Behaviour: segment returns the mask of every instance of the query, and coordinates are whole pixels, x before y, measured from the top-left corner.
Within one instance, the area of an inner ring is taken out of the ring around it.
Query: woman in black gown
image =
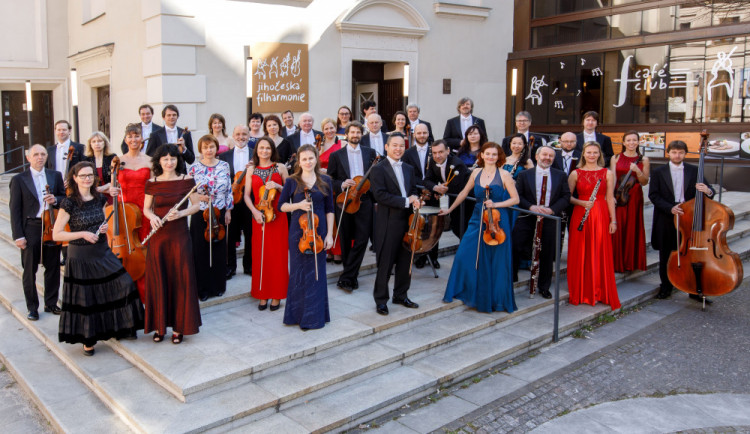
[[[107,244],[104,209],[107,199],[95,190],[98,184],[94,165],[89,162],[78,162],[69,173],[67,182],[70,193],[60,204],[60,210],[53,229],[53,240],[69,242],[62,295],[62,309],[59,326],[59,342],[82,343],[84,354],[88,356],[94,355],[94,346],[97,341],[134,336],[137,329],[143,328],[144,312],[140,302],[136,286],[118,258],[112,253]],[[68,223],[70,230],[64,229]]]

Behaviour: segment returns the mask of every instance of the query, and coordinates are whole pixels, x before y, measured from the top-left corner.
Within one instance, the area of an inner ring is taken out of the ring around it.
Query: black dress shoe
[[[58,306],[54,305],[56,306],[45,306],[44,311],[45,312],[49,313],[53,313],[55,315],[59,315],[61,314],[61,310]]]
[[[243,271],[243,274],[250,275],[252,274],[250,270],[247,270]]]
[[[235,274],[230,271],[227,271],[227,272],[225,277],[227,281],[232,279],[232,276]]]
[[[220,297],[224,295],[225,293],[225,291],[221,291],[217,293],[217,296]]]
[[[93,347],[90,348],[92,349],[86,349],[86,347],[84,344],[83,349],[83,354],[86,356],[93,356],[95,353],[95,348]]]
[[[701,296],[694,294],[689,294],[689,298],[698,302],[703,302],[703,298]],[[705,300],[705,304],[708,305],[714,304],[713,303],[713,301],[709,300],[711,299],[706,298]]]
[[[337,282],[337,287],[348,292],[352,292],[354,288],[353,287],[351,283],[347,281],[342,280]]]
[[[386,304],[380,304],[376,305],[376,312],[381,315],[383,315],[385,316],[389,314],[389,312],[388,308]]]
[[[39,320],[39,316],[38,311],[30,311],[27,316],[27,319],[31,321],[35,321]]]
[[[269,310],[271,311],[275,311],[279,309],[280,307],[280,303],[276,305],[270,305]]]
[[[672,291],[670,290],[668,291],[664,290],[660,290],[658,294],[654,297],[657,299],[666,299],[670,297]]]
[[[414,266],[418,269],[422,269],[425,265],[426,261],[423,256],[420,258],[414,261]]]
[[[418,308],[419,306],[418,304],[412,301],[407,297],[407,298],[406,298],[402,300],[393,300],[393,303],[403,305],[404,307],[411,308]]]
[[[268,303],[266,299],[266,304],[260,304],[259,302],[258,309],[260,311],[262,311],[268,308]]]
[[[551,299],[552,297],[552,295],[549,290],[541,290],[540,293],[541,296],[546,299]]]
[[[355,289],[355,290],[359,288],[359,285],[357,280],[355,280],[352,284],[352,288]]]
[[[441,267],[437,259],[433,259],[431,260],[433,268],[438,269]]]
[[[199,300],[202,302],[204,302],[208,300],[209,296],[207,295],[200,295]]]

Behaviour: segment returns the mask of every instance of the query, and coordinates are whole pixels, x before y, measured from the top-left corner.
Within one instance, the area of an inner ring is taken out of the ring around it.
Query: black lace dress
[[[123,267],[121,262],[111,251],[106,242],[106,234],[101,234],[97,243],[92,244],[82,238],[69,242],[62,294],[62,310],[59,326],[59,342],[82,343],[91,347],[96,341],[126,337],[143,328],[144,313],[135,284]],[[70,216],[69,224],[71,232],[86,231],[95,232],[105,219],[103,208],[106,202],[104,198],[90,200],[79,204],[71,198],[65,198],[60,205]]]

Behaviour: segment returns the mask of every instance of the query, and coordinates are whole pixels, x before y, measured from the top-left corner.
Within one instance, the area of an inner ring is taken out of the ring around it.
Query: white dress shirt
[[[426,144],[421,146],[417,143],[416,146],[419,158],[420,164],[420,172],[424,178],[425,175],[424,170],[426,162],[428,146]]]
[[[439,168],[441,176],[442,182],[445,182],[447,178],[446,179],[446,174],[447,158],[446,161],[445,161],[441,164],[436,163],[436,166]]]
[[[315,142],[314,132],[311,130],[307,133],[303,131],[300,132],[300,146],[307,144],[311,144],[312,146]]]
[[[350,175],[351,179],[357,176],[363,176],[364,174],[362,153],[360,148],[358,145],[355,147],[350,144],[346,146],[348,159]]]
[[[565,173],[569,173],[570,169],[570,167],[573,157],[574,152],[573,150],[569,151],[564,151],[563,149],[562,154],[564,169]]]
[[[234,150],[233,159],[233,165],[235,172],[243,171],[245,167],[249,161],[249,148],[246,144],[245,147],[235,146]]]
[[[461,137],[465,137],[466,130],[473,124],[473,119],[471,115],[467,116],[469,117],[463,117],[465,116],[461,115],[458,117],[460,118],[461,130]]]
[[[542,169],[538,167],[536,169],[536,198],[537,204],[540,204],[541,192],[543,177],[545,176],[547,177],[546,184],[546,188],[544,206],[549,208],[551,197],[551,177],[549,168],[547,169]]]
[[[594,132],[590,134],[583,132],[584,144],[591,141],[596,142],[598,143],[596,137],[596,133]]]
[[[287,137],[293,135],[296,131],[297,130],[296,126],[292,126],[291,128],[284,127],[286,131],[287,135]]]
[[[381,133],[379,129],[376,133],[371,132],[369,133],[370,139],[370,147],[378,153],[378,155],[384,155],[384,145]]]
[[[405,182],[403,173],[402,162],[394,160],[390,157],[387,158],[396,176],[399,186],[401,194],[405,199],[405,208],[408,208],[410,204],[405,189]]]
[[[39,204],[39,209],[36,216],[38,218],[40,218],[44,209],[44,204],[43,197],[45,194],[45,188],[47,183],[46,175],[43,168],[42,171],[37,171],[31,167],[30,169],[31,173],[34,183],[36,191]]]
[[[676,165],[671,162],[670,161],[669,165],[673,188],[675,200],[675,202],[680,203],[684,203],[684,164],[682,163]]]
[[[176,127],[172,129],[168,128],[170,127],[165,126],[166,137],[167,139],[167,143],[173,144],[176,143],[179,138],[178,135],[178,131]]]
[[[68,156],[68,151],[71,144],[69,139],[62,143],[58,143],[56,146],[56,154],[55,169],[62,174],[64,180],[66,176],[65,167]]]

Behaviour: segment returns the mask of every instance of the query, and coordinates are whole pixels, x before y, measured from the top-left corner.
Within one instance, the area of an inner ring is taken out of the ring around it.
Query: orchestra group
[[[426,239],[424,227],[447,226],[460,240],[443,298],[446,303],[458,299],[481,312],[517,310],[513,287],[521,268],[531,269],[530,292],[549,299],[558,237],[568,231],[567,278],[570,305],[601,303],[620,308],[614,273],[647,269],[643,189],[650,181],[649,198],[654,205],[652,246],[659,250],[661,286],[658,298],[669,297],[673,288],[666,270],[670,255],[676,249],[675,216],[682,212],[680,204],[702,193],[710,197],[714,190],[700,181],[697,167],[684,162],[687,144],[675,140],[666,147],[669,163],[652,171],[639,146],[639,134],[631,130],[622,137],[622,152],[614,156],[611,138],[597,132],[598,114],[590,111],[582,115],[583,132],[561,134],[558,148],[548,145],[544,135],[530,132],[531,115],[523,110],[515,116],[517,132],[499,142],[489,141],[484,121],[473,114],[474,102],[464,97],[457,104],[458,115],[447,121],[442,139],[434,140],[431,124],[419,118],[420,110],[415,103],[396,113],[387,127],[372,100],[362,104],[362,122],[344,105],[334,117],[323,119],[317,131],[312,114],[303,113],[296,124],[291,110],[277,115],[252,114],[247,122],[229,129],[221,113],[209,116],[208,133],[195,141],[189,129],[178,127],[179,109],[167,104],[161,112],[164,126],[153,123],[154,109],[145,103],[139,109],[140,122],[126,125],[120,155],[116,155],[107,136],[95,131],[83,145],[71,140],[71,125],[63,119],[54,125],[55,145],[33,145],[25,154],[30,167],[10,181],[10,207],[13,238],[21,250],[24,292],[30,321],[40,319],[35,275],[40,263],[44,266],[44,311],[60,316],[59,341],[83,344],[84,355],[93,355],[95,342],[112,338],[134,339],[139,328],[160,343],[171,328],[171,343],[178,344],[201,327],[200,302],[222,296],[236,271],[252,276],[250,292],[260,311],[284,308],[283,323],[304,330],[321,328],[330,321],[326,264],[343,264],[336,287],[350,293],[359,289],[359,271],[370,243],[376,255],[377,272],[372,293],[377,314],[389,315],[388,303],[414,309],[420,306],[408,297],[413,267],[438,269],[438,239]],[[61,264],[64,268],[62,303],[58,306]],[[237,250],[244,235],[245,251],[239,268]],[[543,216],[562,217],[562,234],[557,233],[555,221]]]

